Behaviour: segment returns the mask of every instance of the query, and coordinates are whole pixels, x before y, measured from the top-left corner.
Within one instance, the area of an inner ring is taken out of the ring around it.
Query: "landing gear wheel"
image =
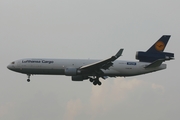
[[[97,82],[95,81],[92,83],[95,85],[97,85]]]
[[[27,82],[30,82],[30,79],[27,79]]]
[[[97,84],[100,86],[102,83],[99,81]]]
[[[96,85],[98,84],[100,86],[102,83],[99,81],[94,81],[93,84]]]
[[[28,77],[27,82],[30,82],[30,78],[31,74],[27,74]]]
[[[95,80],[92,78],[90,78],[89,81],[92,82]]]

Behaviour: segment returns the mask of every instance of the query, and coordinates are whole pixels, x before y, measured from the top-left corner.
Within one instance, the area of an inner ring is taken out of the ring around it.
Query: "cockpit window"
[[[15,62],[10,63],[13,64],[15,64]]]

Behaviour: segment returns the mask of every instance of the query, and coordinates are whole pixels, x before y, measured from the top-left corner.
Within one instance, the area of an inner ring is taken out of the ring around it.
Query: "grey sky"
[[[5,120],[47,120],[51,119],[55,120],[59,119],[72,120],[97,120],[101,119],[106,120],[112,119],[135,120],[169,120],[171,119],[176,120],[180,119],[179,113],[180,109],[179,80],[179,69],[178,64],[180,56],[179,54],[179,43],[180,19],[179,8],[180,2],[177,0],[150,0],[146,1],[142,0],[131,1],[123,0],[119,1],[111,0],[45,0],[0,0],[0,53],[1,59],[0,91],[0,119]],[[168,34],[172,35],[165,51],[175,52],[175,61],[166,62],[169,67],[165,70],[145,75],[127,78],[110,78],[106,81],[102,80],[102,86],[93,86],[89,81],[77,82],[72,82],[70,77],[60,76],[32,76],[30,84],[26,82],[27,76],[9,71],[6,67],[11,61],[23,58],[37,57],[44,58],[94,58],[103,59],[109,57],[117,52],[120,48],[124,48],[123,56],[119,59],[128,60],[135,60],[135,53],[139,50],[146,50],[157,40],[164,34]]]

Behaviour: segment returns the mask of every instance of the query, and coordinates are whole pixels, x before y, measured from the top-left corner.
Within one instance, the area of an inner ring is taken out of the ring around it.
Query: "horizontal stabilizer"
[[[145,67],[146,69],[151,68],[159,67],[162,63],[162,62],[166,61],[163,59],[159,59],[157,60]]]

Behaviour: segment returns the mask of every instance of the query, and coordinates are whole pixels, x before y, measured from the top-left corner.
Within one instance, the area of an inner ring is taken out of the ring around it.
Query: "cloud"
[[[141,80],[134,79],[132,80],[127,80],[123,78],[117,78],[113,80],[113,83],[109,84],[104,84],[100,87],[94,86],[92,88],[92,94],[90,100],[90,107],[93,115],[95,115],[100,112],[97,111],[100,111],[105,112],[111,109],[111,107],[112,107],[120,102],[123,102],[126,98],[129,92],[135,89],[143,83]]]
[[[159,98],[161,96],[155,96],[160,92],[164,92],[164,87],[155,83],[150,82],[137,79],[136,79],[115,78],[115,79],[108,80],[102,82],[104,83],[100,86],[96,86],[92,85],[91,94],[89,95],[89,99],[86,99],[86,102],[83,98],[72,99],[68,101],[66,107],[66,111],[64,117],[65,120],[75,120],[83,117],[89,120],[97,119],[97,118],[106,116],[106,114],[112,114],[112,111],[116,111],[119,110],[122,112],[123,107],[126,107],[130,109],[137,108],[137,104],[140,109],[144,109],[144,105],[150,104],[149,103],[149,97],[157,97]],[[143,100],[145,102],[139,102]]]
[[[162,92],[163,94],[165,90],[163,86],[161,85],[159,85],[154,83],[151,85],[152,89]]]
[[[73,120],[77,118],[82,115],[89,116],[91,116],[87,119],[93,119],[97,117],[98,115],[102,114],[102,115],[111,110],[114,106],[120,102],[122,102],[127,98],[128,92],[129,92],[135,89],[143,83],[141,80],[134,79],[130,80],[127,80],[123,78],[117,78],[112,81],[104,81],[104,84],[101,86],[96,86],[92,85],[92,88],[91,93],[89,96],[89,100],[83,102],[82,103],[83,99],[72,99],[67,102],[66,107],[66,111],[64,115],[64,119],[67,120]]]
[[[0,106],[0,118],[2,118],[6,115],[7,115],[10,110],[14,107],[13,103],[7,103],[5,104]]]
[[[82,108],[82,104],[80,99],[75,99],[77,100],[71,100],[67,103],[65,116],[64,117],[65,120],[74,120],[77,115],[79,115],[80,111],[81,113]]]

